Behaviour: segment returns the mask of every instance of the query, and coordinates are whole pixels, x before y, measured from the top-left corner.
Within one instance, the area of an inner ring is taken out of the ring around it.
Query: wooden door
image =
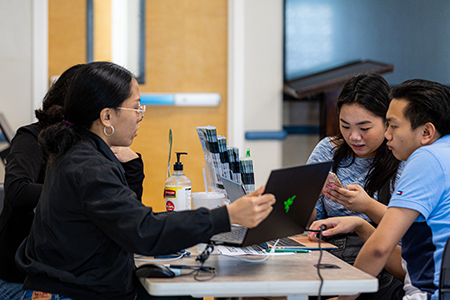
[[[140,86],[140,93],[212,92],[221,94],[222,98],[221,104],[217,107],[193,108],[195,107],[153,106],[148,108],[132,147],[136,151],[142,154],[145,166],[145,175],[143,201],[146,205],[154,207],[155,211],[162,211],[166,208],[163,196],[164,183],[166,178],[169,146],[168,139],[169,128],[173,130],[172,165],[175,157],[175,151],[181,151],[190,153],[182,158],[185,174],[191,179],[193,192],[204,190],[202,170],[204,162],[203,152],[194,127],[204,125],[213,125],[217,127],[218,134],[226,136],[227,100],[227,0],[146,0],[146,83]],[[49,0],[49,76],[59,74],[72,65],[86,62],[86,27],[85,0]],[[100,60],[106,60],[110,52],[98,50],[97,44],[94,51],[101,54]],[[108,41],[108,33],[106,29],[102,38]]]

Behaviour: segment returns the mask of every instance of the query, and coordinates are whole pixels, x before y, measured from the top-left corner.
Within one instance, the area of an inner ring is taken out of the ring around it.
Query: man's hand
[[[238,199],[231,204],[227,206],[231,225],[232,224],[238,224],[248,228],[251,228],[255,227],[265,219],[269,215],[273,208],[272,206],[275,202],[275,197],[271,194],[261,194],[264,192],[265,186],[261,186],[261,187],[253,192]]]

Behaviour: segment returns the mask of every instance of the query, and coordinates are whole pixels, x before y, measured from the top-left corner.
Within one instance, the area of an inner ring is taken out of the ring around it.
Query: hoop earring
[[[107,134],[106,129],[107,128],[105,125],[103,131],[106,136],[108,137],[113,135],[114,133],[114,127],[111,125],[110,127],[112,131],[110,134]]]

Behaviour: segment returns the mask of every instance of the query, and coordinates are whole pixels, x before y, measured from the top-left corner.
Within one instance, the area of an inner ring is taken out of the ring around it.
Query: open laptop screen
[[[231,203],[243,196],[247,194],[243,185],[230,179],[221,176],[221,179],[228,197]]]
[[[254,228],[248,229],[243,240],[233,244],[241,247],[260,243],[301,233],[305,230],[328,173],[332,165],[332,161],[318,163],[279,169],[272,171],[267,182],[265,192],[275,195],[277,202],[273,205],[273,209],[267,218]],[[218,243],[222,241],[213,236],[212,241]],[[229,243],[228,241],[222,240],[223,241]]]

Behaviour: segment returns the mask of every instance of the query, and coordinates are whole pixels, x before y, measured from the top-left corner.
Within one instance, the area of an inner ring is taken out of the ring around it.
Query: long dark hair
[[[345,104],[356,104],[360,105],[386,122],[386,113],[388,109],[390,101],[390,88],[387,82],[380,75],[374,74],[360,74],[352,78],[345,84],[337,101],[337,116],[339,116],[341,108]],[[365,180],[364,188],[369,196],[373,197],[374,193],[380,190],[383,185],[390,182],[389,190],[392,191],[395,181],[398,168],[400,161],[396,159],[385,143],[388,141],[385,138],[383,142],[378,148]],[[335,145],[334,162],[332,169],[335,173],[342,160],[347,156],[351,156],[352,160],[348,165],[342,167],[348,167],[355,162],[355,154],[351,148],[347,143],[341,133],[331,138]]]
[[[65,97],[67,90],[73,78],[76,73],[84,64],[79,64],[71,67],[62,73],[60,77],[55,81],[49,89],[45,96],[43,100],[43,104],[42,109],[35,110],[35,115],[42,127],[44,128],[62,121],[64,118],[63,113],[63,109]]]
[[[39,137],[39,141],[51,161],[57,160],[71,147],[76,143],[86,138],[85,136],[80,133],[79,129],[90,129],[94,121],[98,119],[101,111],[105,108],[118,108],[131,94],[131,88],[132,74],[125,68],[109,62],[92,62],[81,68],[75,75],[67,90],[64,103],[63,114],[65,118],[65,122],[60,122],[43,130]]]

